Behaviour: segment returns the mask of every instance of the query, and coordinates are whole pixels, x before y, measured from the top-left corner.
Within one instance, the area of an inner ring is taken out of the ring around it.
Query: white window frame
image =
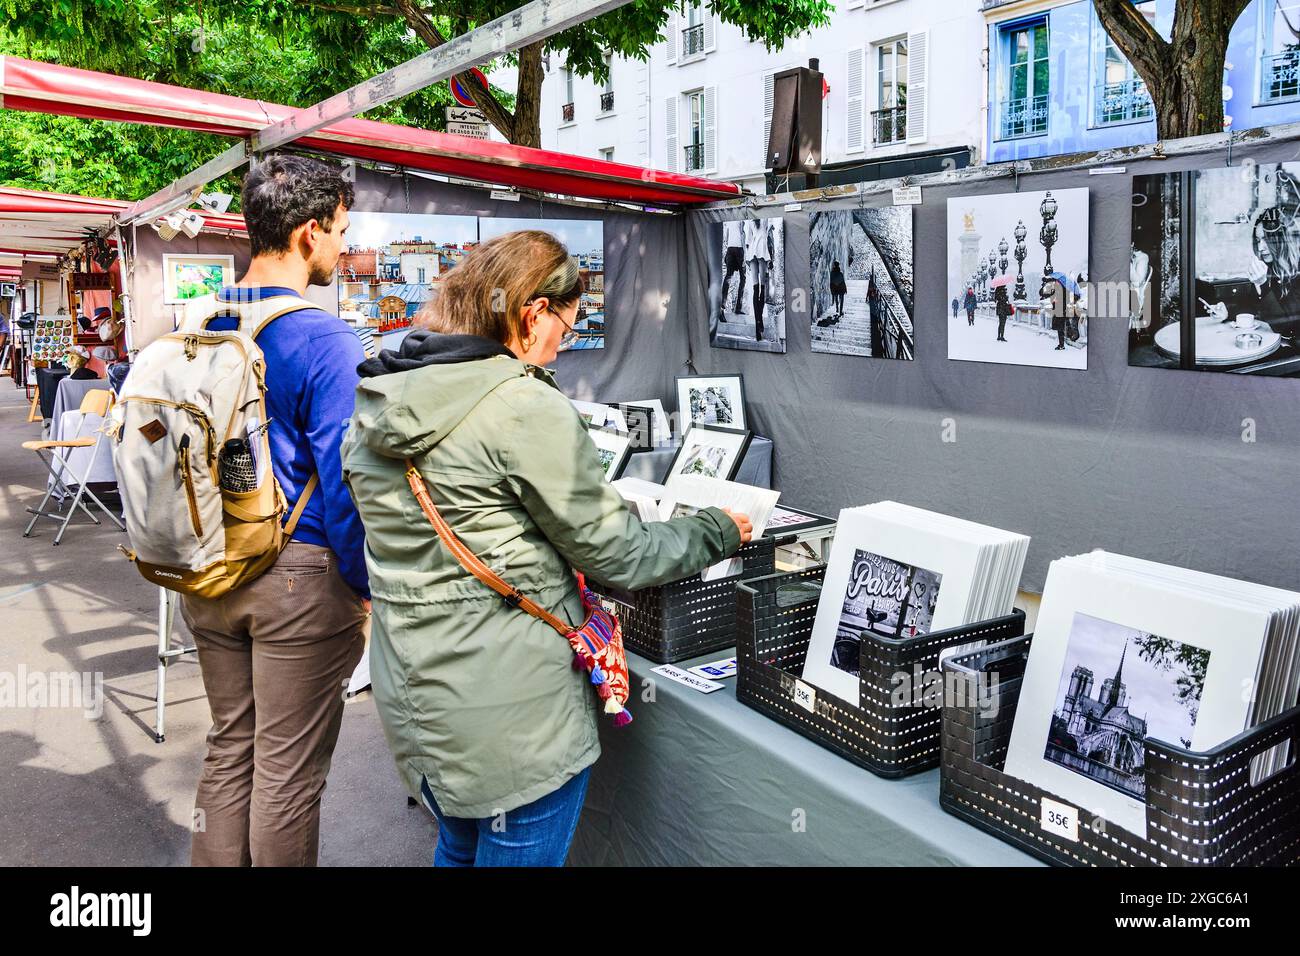
[[[1049,108],[1052,85],[1051,66],[1051,37],[1052,33],[1049,16],[1045,14],[1010,23],[995,25],[997,53],[996,98],[994,106],[993,130],[995,141],[1011,141],[1051,135],[1050,117],[1047,125],[1043,130],[1006,137],[1002,133],[1002,108],[1010,98],[1012,66],[1011,59],[1013,34],[1031,27],[1035,30],[1046,29],[1048,38],[1048,51],[1046,59],[1048,72],[1047,89]],[[1028,76],[1027,97],[1030,101],[1041,94],[1033,89],[1033,45],[1031,45],[1026,67]]]
[[[1257,5],[1257,13],[1255,73],[1253,103],[1257,106],[1269,106],[1296,102],[1300,97],[1300,93],[1277,97],[1265,97],[1263,88],[1265,76],[1264,59],[1275,55],[1272,51],[1271,15],[1276,6],[1277,0],[1261,0]],[[1300,26],[1300,2],[1295,6],[1297,26]]]
[[[897,94],[899,86],[898,47],[899,43],[907,45],[910,65],[910,48],[907,35],[900,35],[873,43],[870,47],[872,64],[867,75],[871,79],[873,87],[870,102],[874,104],[874,109],[868,109],[866,127],[873,148],[890,148],[905,144],[908,140],[906,126],[900,135],[886,142],[876,142],[874,121],[872,115],[875,111],[898,107]],[[891,107],[887,107],[883,101],[883,68],[881,62],[883,52],[887,47],[892,48],[893,76],[896,103]],[[905,70],[902,76],[903,89],[908,89],[909,79]]]

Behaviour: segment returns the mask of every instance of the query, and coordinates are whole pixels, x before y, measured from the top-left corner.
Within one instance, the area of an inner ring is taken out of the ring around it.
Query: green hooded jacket
[[[641,523],[605,479],[597,453],[576,410],[544,372],[539,376],[491,340],[419,331],[409,335],[401,350],[364,363],[351,425],[342,446],[343,472],[364,524],[373,606],[370,663],[373,690],[387,739],[404,783],[414,797],[424,776],[444,814],[478,819],[523,806],[551,792],[598,759],[598,700],[585,674],[571,668],[572,652],[566,639],[540,620],[510,606],[458,564],[442,545],[409,489],[403,461],[409,455],[421,470],[435,504],[466,546],[515,587],[566,621],[580,625],[583,611],[571,568],[599,582],[634,590],[686,577],[735,552],[741,543],[735,523],[717,508],[667,522]]]

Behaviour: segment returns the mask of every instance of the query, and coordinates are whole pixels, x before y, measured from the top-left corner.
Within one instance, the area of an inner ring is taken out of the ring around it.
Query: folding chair
[[[58,545],[73,514],[80,507],[97,526],[101,522],[81,499],[86,496],[105,513],[122,532],[126,530],[122,522],[88,487],[89,477],[92,473],[96,458],[106,437],[103,426],[112,404],[112,393],[106,389],[97,389],[86,392],[79,409],[82,418],[73,439],[28,441],[21,446],[35,452],[49,471],[52,480],[47,483],[47,491],[39,507],[25,509],[34,516],[24,532],[23,537],[30,537],[39,518],[46,517],[61,521],[61,526],[52,544]],[[69,458],[75,449],[91,448],[84,473],[78,477],[69,465]],[[57,492],[61,498],[71,495],[72,501],[66,512],[45,510],[50,498]],[[83,435],[87,422],[92,415],[100,417],[101,423],[95,435]],[[69,485],[76,484],[75,494]],[[65,473],[72,480],[64,481]]]

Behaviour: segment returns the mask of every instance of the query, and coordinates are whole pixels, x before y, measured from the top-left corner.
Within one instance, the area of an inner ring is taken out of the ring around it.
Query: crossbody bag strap
[[[405,461],[407,466],[406,477],[413,493],[423,512],[443,543],[465,570],[495,591],[512,607],[521,609],[549,625],[561,634],[567,637],[574,629],[554,615],[534,602],[495,573],[462,542],[443,518],[431,498],[424,480],[410,458]]]
[[[283,548],[287,546],[311,496],[317,487],[319,479],[318,473],[313,472],[303,489],[297,501],[283,530]]]

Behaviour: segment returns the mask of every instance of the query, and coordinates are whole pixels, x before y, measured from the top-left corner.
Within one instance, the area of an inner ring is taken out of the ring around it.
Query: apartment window
[[[423,268],[417,268],[417,283],[422,284],[426,282],[426,270]]]
[[[599,150],[599,158],[604,161],[613,163],[615,150],[613,146],[608,148],[603,148]]]
[[[1094,35],[1096,39],[1094,59],[1094,125],[1107,125],[1147,120],[1153,116],[1153,105],[1145,83],[1119,49],[1094,14]],[[1135,9],[1155,27],[1156,0],[1144,0],[1134,4]]]
[[[704,94],[701,90],[686,94],[687,141],[685,148],[685,170],[689,172],[704,170]]]
[[[563,122],[568,123],[573,122],[575,117],[574,74],[572,70],[566,66],[561,74],[564,86],[564,94],[562,110]]]
[[[601,113],[610,113],[614,108],[614,98],[611,55],[607,53],[604,57],[605,69],[605,78],[601,88],[599,104]]]
[[[1300,96],[1300,0],[1265,0],[1261,4],[1261,103],[1292,99]]]
[[[700,6],[687,6],[684,25],[682,32],[682,52],[683,58],[701,55],[705,52],[705,33],[704,14]]]
[[[873,142],[877,145],[905,142],[907,135],[908,47],[906,37],[882,43],[875,48],[877,108],[872,114],[873,126]]]
[[[1004,139],[1036,135],[1047,132],[1049,111],[1049,42],[1048,25],[1045,19],[1002,30],[1003,82],[1004,95],[999,106],[999,137]]]

